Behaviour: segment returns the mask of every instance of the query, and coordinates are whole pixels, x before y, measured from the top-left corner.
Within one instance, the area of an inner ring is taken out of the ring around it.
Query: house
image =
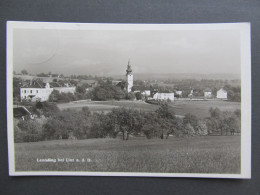
[[[44,83],[40,80],[31,80],[30,83],[26,84],[20,88],[20,95],[21,101],[24,100],[29,100],[34,102],[37,101],[47,101],[49,97],[49,96],[53,90],[53,88],[50,88],[50,87],[49,83]]]
[[[169,100],[174,101],[174,93],[160,93],[158,92],[153,95],[153,99],[158,100]]]
[[[141,94],[144,96],[150,96],[151,95],[151,91],[149,90],[144,90]]]
[[[226,89],[225,91],[222,87],[221,89],[217,91],[217,99],[227,99],[227,94],[228,96]]]
[[[212,98],[212,93],[211,89],[208,88],[204,90],[204,98],[207,99],[208,98]]]
[[[52,92],[53,90],[57,90],[58,91],[61,93],[75,93],[76,89],[76,87],[74,86],[72,86],[67,83],[47,83],[49,82],[45,83],[43,81],[39,80],[31,80],[31,81],[20,88],[20,93],[21,101],[23,100],[27,100],[35,102],[38,101],[43,102],[48,100],[49,96]]]
[[[180,91],[175,91],[177,97],[182,97],[182,93],[184,92]]]
[[[55,90],[59,91],[61,93],[70,93],[74,94],[76,91],[76,87],[66,82],[52,82],[51,84],[50,82],[50,87],[54,89]]]

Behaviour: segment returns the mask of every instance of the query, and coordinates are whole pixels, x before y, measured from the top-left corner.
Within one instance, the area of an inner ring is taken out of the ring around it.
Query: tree
[[[197,134],[200,135],[208,135],[208,131],[206,121],[204,120],[199,120],[197,126]]]
[[[195,135],[196,133],[194,127],[189,123],[187,123],[184,127],[184,131],[186,135]]]
[[[189,124],[193,127],[195,131],[197,130],[198,122],[198,118],[196,116],[189,113],[188,114],[187,113],[183,119],[184,125],[188,125]]]
[[[137,100],[141,100],[142,98],[142,94],[140,92],[136,92],[138,93],[135,93],[135,96]]]
[[[213,118],[219,118],[221,114],[221,111],[217,108],[215,108],[215,109],[211,107],[209,110],[210,116]]]
[[[19,78],[13,77],[13,96],[14,100],[19,101],[20,99],[20,89],[22,82],[23,81]]]
[[[129,136],[129,134],[136,134],[140,133],[142,128],[143,122],[142,115],[139,111],[132,109],[128,108],[128,109],[124,107],[121,107],[117,109],[113,109],[112,111],[109,115],[110,117],[110,121],[113,125],[114,130],[118,133],[122,133],[122,136],[123,140],[128,140]]]
[[[126,95],[125,94],[123,90],[121,88],[117,87],[114,89],[114,99],[118,100],[123,99],[124,99]]]
[[[127,99],[132,100],[134,100],[136,97],[134,93],[133,92],[129,92],[127,95]]]
[[[175,118],[175,114],[174,111],[171,111],[168,103],[166,102],[160,102],[159,107],[155,112],[158,116],[160,118],[174,119]]]
[[[86,90],[86,88],[82,85],[78,85],[76,88],[76,92],[81,94],[85,94]]]
[[[50,117],[54,116],[59,112],[60,112],[59,108],[58,108],[56,103],[46,102],[36,102],[38,103],[34,104],[32,108],[34,112],[39,113],[39,115],[44,115],[46,117]]]
[[[23,69],[21,72],[21,74],[26,75],[28,74],[27,70]]]

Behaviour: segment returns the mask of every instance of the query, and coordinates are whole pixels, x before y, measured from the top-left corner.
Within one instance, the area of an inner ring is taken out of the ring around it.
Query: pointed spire
[[[130,63],[130,59],[128,60],[127,71],[126,69],[127,74],[131,73],[132,71]]]

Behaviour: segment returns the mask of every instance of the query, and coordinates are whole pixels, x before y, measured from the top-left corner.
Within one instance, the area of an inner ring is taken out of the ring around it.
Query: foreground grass
[[[127,141],[123,141],[118,139],[99,139],[77,140],[63,140],[49,141],[34,143],[15,143],[15,161],[16,171],[84,171],[107,172],[145,172],[178,173],[240,173],[240,136],[219,136],[209,137],[175,138],[171,137],[166,140],[155,139],[149,140],[142,138],[133,138]],[[37,158],[42,159],[51,158],[56,159],[58,158],[63,159],[69,158],[74,160],[79,159],[80,162],[37,162]],[[84,162],[80,161],[84,158]]]

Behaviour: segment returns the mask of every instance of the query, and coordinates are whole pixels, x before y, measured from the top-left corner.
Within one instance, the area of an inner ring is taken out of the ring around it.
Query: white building
[[[169,100],[174,101],[174,93],[157,93],[159,92],[155,93],[153,96],[153,99],[158,100]]]
[[[177,96],[182,97],[182,93],[184,92],[180,91],[175,91],[176,95],[179,95]]]
[[[227,91],[222,88],[221,89],[217,91],[217,99],[227,99]]]
[[[21,101],[24,100],[29,100],[34,102],[37,101],[43,102],[48,100],[49,96],[52,92],[53,90],[57,90],[61,93],[75,93],[76,87],[69,86],[68,84],[65,84],[65,86],[63,86],[60,84],[53,86],[48,83],[44,83],[40,81],[34,80],[28,84],[20,88],[20,93]]]
[[[127,72],[126,75],[126,86],[127,84],[126,89],[128,93],[131,92],[133,85],[133,77],[132,70],[130,65],[130,61],[128,61],[127,69],[126,72]]]
[[[211,89],[205,89],[204,92],[204,98],[212,98],[212,93]]]
[[[54,83],[50,83],[50,87],[54,89],[55,90],[59,91],[59,93],[70,93],[74,94],[76,90],[76,87],[75,86],[71,86],[67,83],[52,82]]]
[[[141,93],[143,96],[150,96],[151,95],[151,91],[150,90],[146,90]]]

